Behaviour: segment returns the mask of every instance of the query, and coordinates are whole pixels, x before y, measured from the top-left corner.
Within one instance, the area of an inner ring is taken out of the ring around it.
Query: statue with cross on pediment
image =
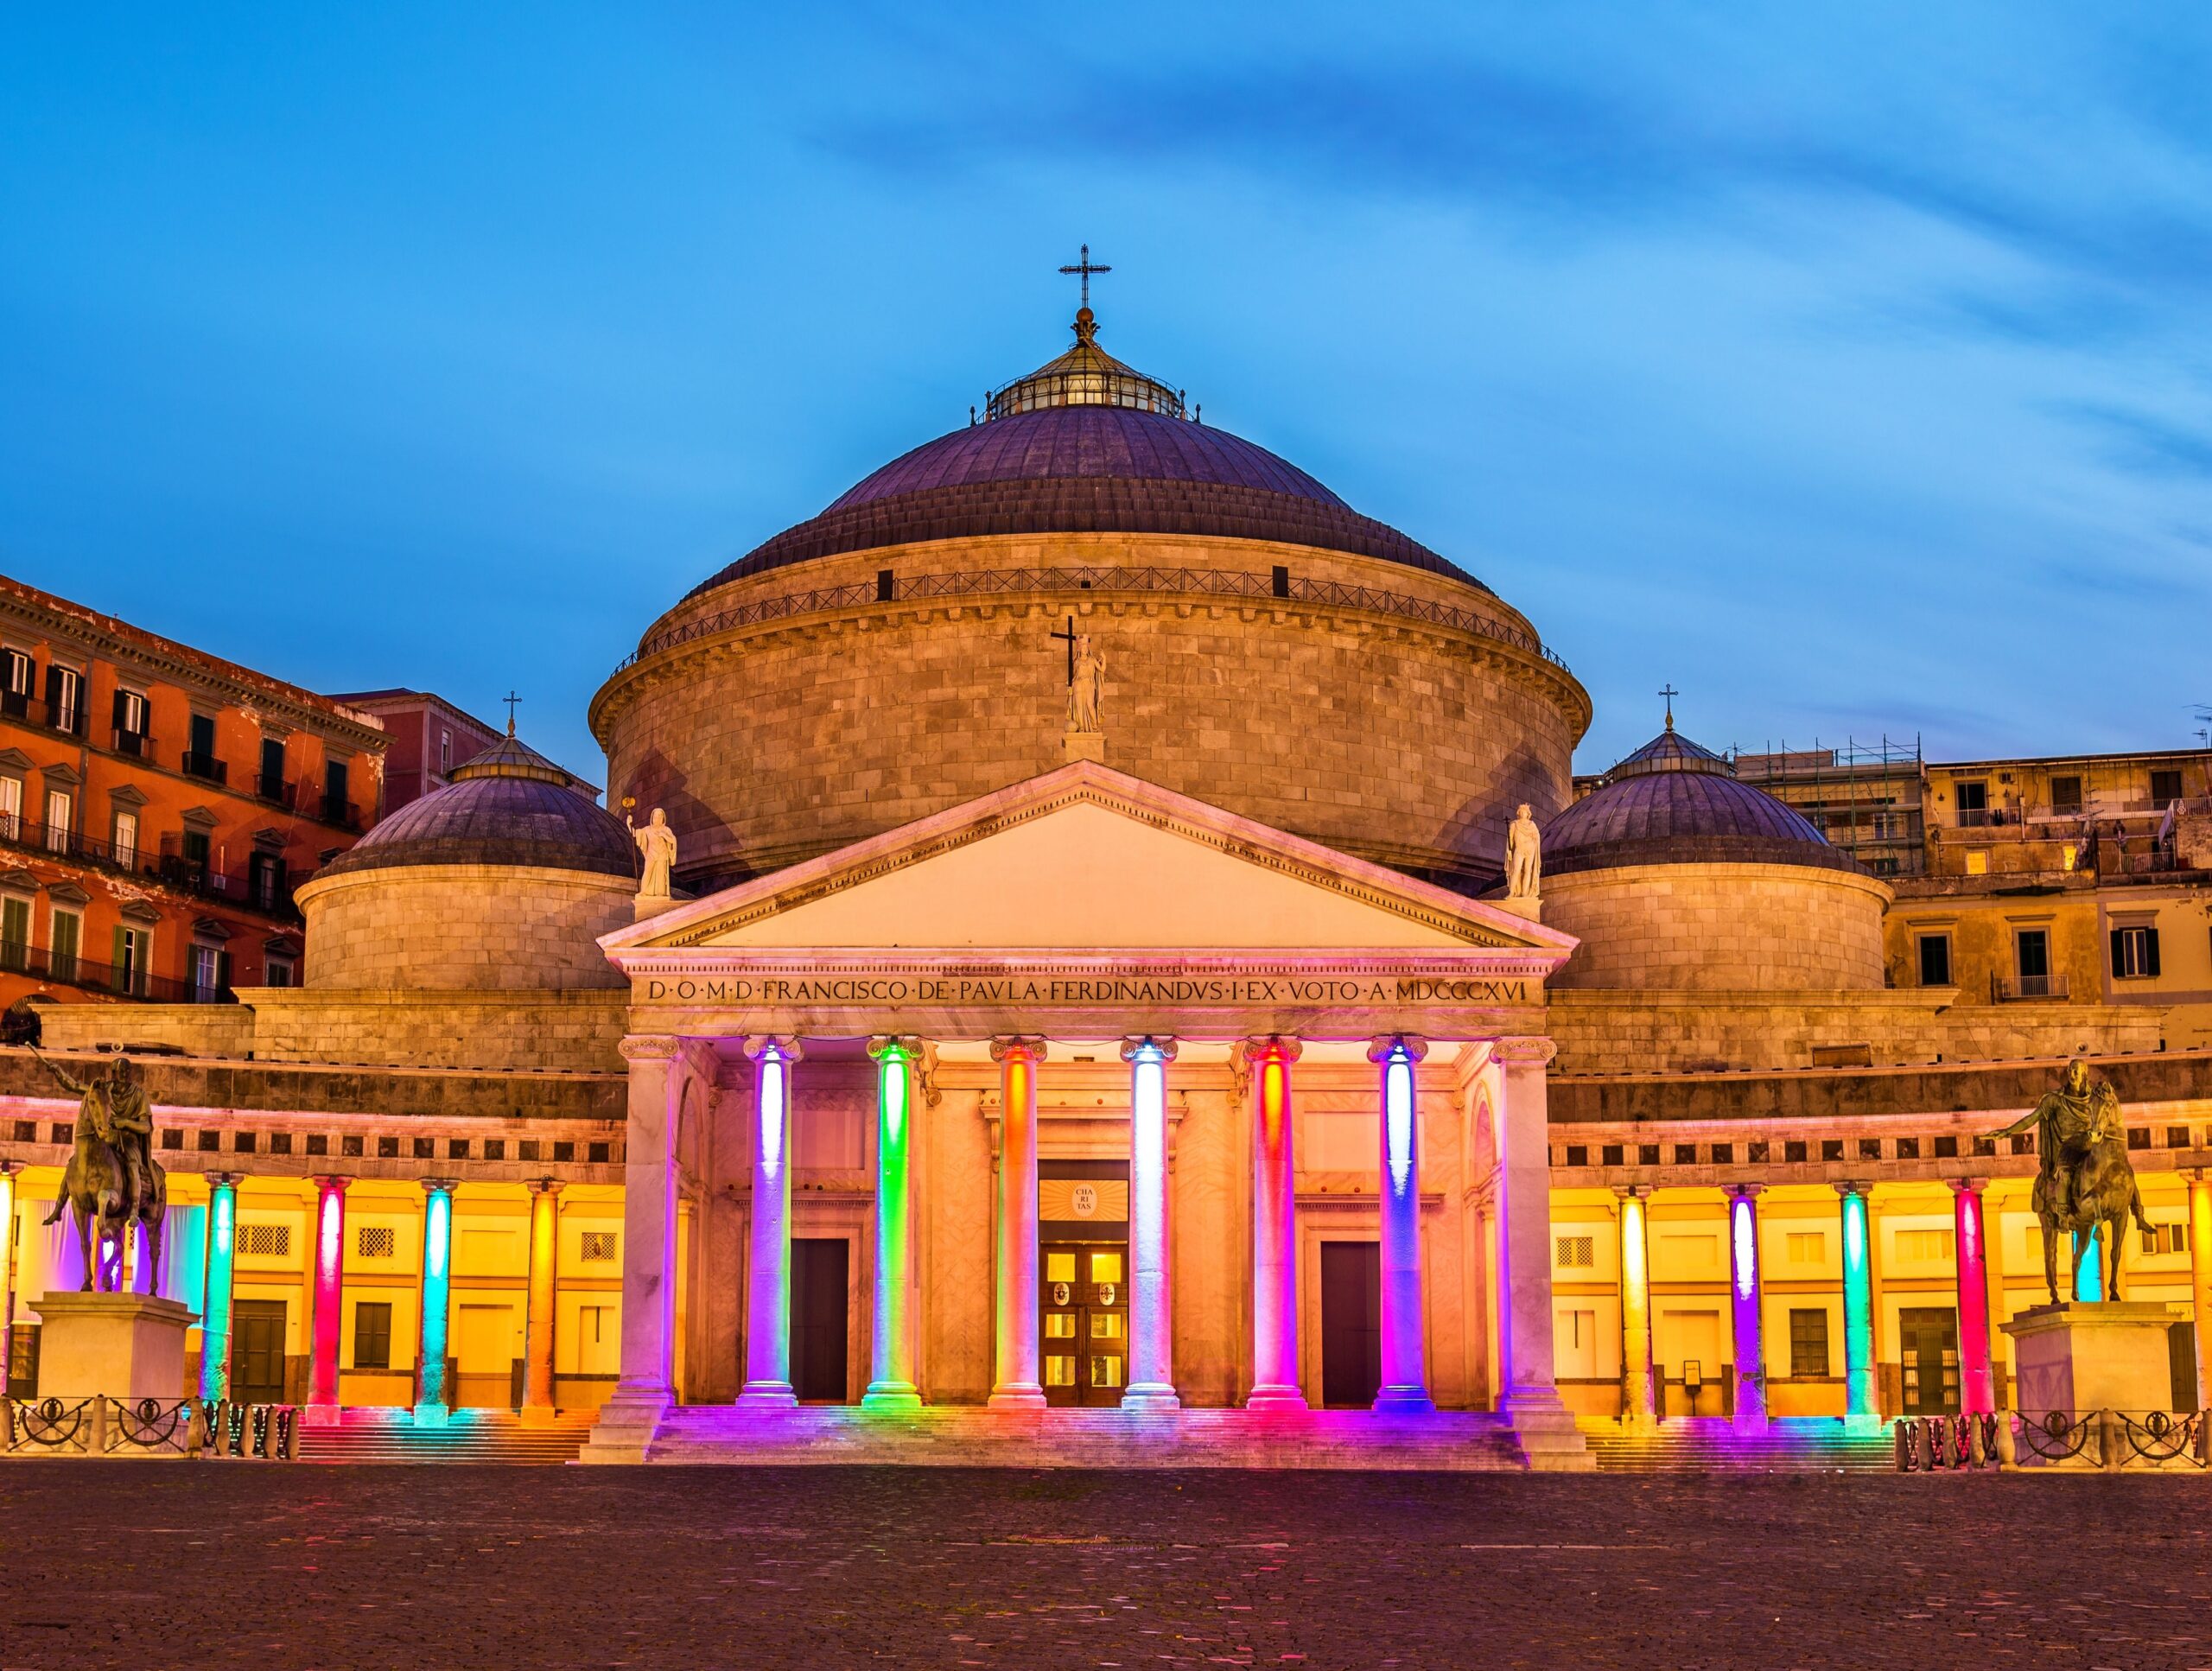
[[[1101,732],[1100,712],[1103,702],[1105,658],[1089,633],[1076,632],[1072,615],[1065,632],[1054,632],[1052,636],[1067,645],[1067,731],[1073,734],[1094,735]]]

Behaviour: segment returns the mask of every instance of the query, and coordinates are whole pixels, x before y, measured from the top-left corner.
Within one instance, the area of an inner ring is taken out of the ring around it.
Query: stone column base
[[[788,1382],[755,1382],[747,1383],[735,1401],[740,1410],[765,1411],[796,1409],[798,1401],[794,1389]]]
[[[903,1382],[879,1382],[870,1383],[863,1395],[861,1407],[869,1410],[894,1412],[917,1410],[923,1407],[918,1388],[912,1383]]]
[[[1433,1401],[1424,1388],[1417,1387],[1385,1387],[1379,1389],[1371,1407],[1374,1413],[1379,1414],[1432,1414],[1437,1409]]]
[[[1123,1410],[1141,1414],[1167,1414],[1178,1411],[1182,1407],[1179,1394],[1172,1385],[1165,1383],[1132,1383],[1124,1389],[1120,1406]]]
[[[526,1404],[520,1407],[519,1419],[524,1426],[544,1426],[555,1425],[558,1419],[558,1411],[552,1404]]]
[[[1262,1413],[1305,1413],[1311,1407],[1301,1390],[1296,1387],[1261,1386],[1254,1388],[1246,1399],[1245,1408],[1250,1411]]]
[[[443,1402],[417,1403],[413,1411],[413,1425],[419,1428],[445,1427],[450,1424],[450,1411]]]
[[[617,1391],[601,1408],[595,1423],[580,1452],[579,1462],[586,1464],[643,1464],[674,1401],[665,1391],[624,1393],[619,1387]]]
[[[988,1407],[998,1410],[1023,1411],[1032,1410],[1041,1411],[1047,1407],[1047,1401],[1041,1386],[1033,1384],[1011,1385],[994,1389],[987,1400]]]
[[[1497,1414],[1504,1420],[1530,1471],[1590,1471],[1598,1465],[1573,1413],[1567,1410],[1554,1388],[1508,1394],[1499,1401]]]

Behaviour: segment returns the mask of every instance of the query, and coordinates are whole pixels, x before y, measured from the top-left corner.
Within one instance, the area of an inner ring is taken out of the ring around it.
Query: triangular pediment
[[[1437,951],[1477,948],[1535,953],[1555,966],[1576,944],[1570,936],[1093,763],[1081,762],[788,869],[686,903],[601,939],[609,952],[721,949],[760,950],[868,949],[1137,951],[1149,950]]]

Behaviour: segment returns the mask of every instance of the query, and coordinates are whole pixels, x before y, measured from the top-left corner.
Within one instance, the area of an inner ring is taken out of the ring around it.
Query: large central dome
[[[1205,423],[1179,389],[1105,354],[1086,306],[1065,353],[988,394],[966,425],[906,452],[695,588],[656,621],[592,703],[592,725],[609,754],[610,802],[664,809],[679,837],[678,880],[698,891],[782,867],[1033,777],[1079,754],[1361,857],[1477,892],[1497,878],[1507,823],[1522,801],[1546,818],[1567,804],[1570,751],[1589,720],[1589,699],[1523,617],[1455,563],[1351,507],[1313,476],[1264,448]],[[1087,634],[1106,667],[1097,731],[1071,729],[1073,643]]]
[[[869,474],[816,517],[779,534],[695,588],[690,597],[749,575],[825,556],[919,541],[992,535],[1079,532],[1166,534],[1279,541],[1389,561],[1479,586],[1465,570],[1384,524],[1358,513],[1314,477],[1260,446],[1187,416],[1180,393],[1121,364],[1096,346],[1094,321],[1087,308],[1077,316],[1074,349],[988,397],[987,418],[925,443]]]

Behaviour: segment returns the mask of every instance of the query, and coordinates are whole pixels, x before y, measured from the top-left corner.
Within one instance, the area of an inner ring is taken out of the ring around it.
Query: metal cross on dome
[[[520,700],[519,696],[511,690],[507,696],[502,699],[510,708],[507,733],[510,737],[513,737],[516,734],[515,709]]]
[[[1092,263],[1090,258],[1088,244],[1081,245],[1079,263],[1062,265],[1058,270],[1064,276],[1079,276],[1081,280],[1081,307],[1087,309],[1089,306],[1088,286],[1091,276],[1112,271],[1109,264]]]
[[[1667,702],[1665,721],[1666,729],[1670,732],[1674,729],[1674,723],[1671,705],[1673,696],[1681,693],[1670,684],[1662,689],[1657,694],[1661,694]]]

